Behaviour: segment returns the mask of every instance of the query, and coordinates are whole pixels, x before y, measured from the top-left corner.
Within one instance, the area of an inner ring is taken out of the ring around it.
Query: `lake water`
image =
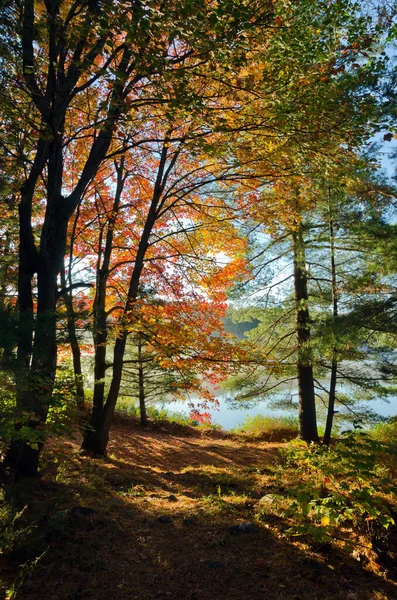
[[[211,416],[212,423],[219,425],[226,430],[232,429],[242,424],[247,416],[252,417],[258,415],[273,416],[277,417],[281,416],[288,417],[288,416],[297,417],[297,409],[289,411],[285,410],[274,410],[269,407],[269,401],[258,401],[255,405],[250,408],[242,408],[233,406],[224,393],[220,393],[216,395],[219,406],[207,409]],[[397,397],[391,397],[388,403],[382,400],[367,401],[363,401],[362,406],[370,408],[383,417],[389,417],[397,414]],[[165,402],[158,405],[158,406],[166,408],[172,412],[184,413],[188,417],[190,409],[186,402]],[[321,417],[320,416],[319,421],[321,425]]]

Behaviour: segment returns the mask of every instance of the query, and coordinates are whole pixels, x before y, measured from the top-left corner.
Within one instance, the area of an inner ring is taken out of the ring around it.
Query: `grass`
[[[80,454],[80,439],[54,439],[47,445],[43,459],[42,476],[28,486],[21,482],[8,488],[2,515],[6,531],[0,562],[5,597],[9,600],[163,600],[171,599],[192,600],[252,600],[265,597],[269,600],[390,600],[397,597],[397,588],[391,572],[373,562],[360,562],[338,543],[326,549],[306,538],[293,538],[286,533],[292,523],[283,515],[289,503],[289,489],[297,482],[293,470],[285,471],[279,451],[286,444],[214,431],[205,432],[189,425],[168,422],[164,432],[157,428],[141,429],[136,420],[124,414],[117,415],[107,459],[94,459]],[[255,533],[236,535],[229,528],[249,522],[258,526]]]
[[[370,431],[371,435],[376,439],[382,442],[393,444],[397,447],[397,417],[392,417],[385,423],[380,423],[373,426]]]
[[[242,424],[232,431],[236,434],[241,434],[249,438],[280,441],[285,440],[289,440],[297,436],[298,430],[298,424],[296,419],[289,417],[275,417],[259,415],[247,416]]]

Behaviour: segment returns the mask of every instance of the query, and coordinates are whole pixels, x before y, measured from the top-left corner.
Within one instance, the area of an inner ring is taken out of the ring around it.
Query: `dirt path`
[[[246,443],[221,434],[202,436],[190,430],[142,431],[128,421],[119,421],[114,430],[107,460],[90,459],[79,454],[79,439],[57,443],[48,450],[42,478],[32,488],[28,499],[21,497],[20,502],[27,502],[28,507],[20,519],[21,525],[35,520],[29,542],[2,557],[6,588],[16,579],[18,565],[26,563],[26,574],[15,596],[19,600],[221,600],[356,600],[383,600],[397,598],[397,588],[381,576],[365,571],[360,564],[333,551],[325,553],[295,542],[284,534],[281,519],[258,519],[261,496],[275,490],[275,469],[280,443]],[[229,528],[248,523],[255,525],[235,531]]]

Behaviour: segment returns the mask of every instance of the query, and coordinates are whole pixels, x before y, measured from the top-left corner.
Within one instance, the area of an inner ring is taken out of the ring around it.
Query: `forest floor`
[[[0,557],[5,598],[21,600],[217,600],[397,600],[397,584],[375,563],[355,559],[342,547],[290,537],[284,532],[289,526],[281,516],[263,513],[261,502],[267,494],[282,493],[277,476],[281,441],[253,440],[215,431],[203,433],[193,428],[173,425],[143,429],[131,418],[118,416],[112,432],[108,458],[94,459],[80,454],[80,439],[58,439],[47,446],[41,478],[26,485],[16,484],[8,491],[19,511],[8,531],[9,547]]]

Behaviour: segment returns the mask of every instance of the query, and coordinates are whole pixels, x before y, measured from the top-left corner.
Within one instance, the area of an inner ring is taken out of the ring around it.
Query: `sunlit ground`
[[[143,432],[131,419],[119,417],[114,430],[108,458],[104,460],[88,458],[79,453],[79,439],[58,441],[48,449],[44,462],[42,478],[23,492],[17,484],[12,491],[13,502],[19,502],[21,513],[13,527],[21,531],[4,551],[1,560],[5,587],[9,597],[24,600],[111,600],[178,599],[205,600],[225,599],[330,600],[381,600],[397,598],[397,587],[379,566],[353,557],[341,547],[314,543],[309,540],[288,537],[284,532],[289,525],[278,512],[278,506],[270,509],[262,499],[267,494],[273,494],[282,500],[285,489],[277,465],[280,442],[250,442],[218,432],[202,433],[180,426],[169,426],[169,432],[153,429]]]

